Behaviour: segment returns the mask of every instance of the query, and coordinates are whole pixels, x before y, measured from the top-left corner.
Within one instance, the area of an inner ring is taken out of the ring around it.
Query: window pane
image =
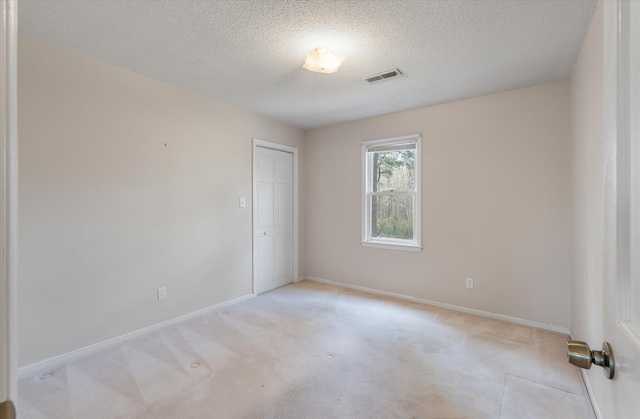
[[[373,183],[371,191],[375,192],[380,191],[413,191],[415,187],[415,149],[388,151],[378,152],[372,152],[372,176],[371,178]]]
[[[397,195],[393,196],[385,195],[379,195],[377,196],[372,196],[371,215],[371,238],[378,238],[413,239],[413,195]]]

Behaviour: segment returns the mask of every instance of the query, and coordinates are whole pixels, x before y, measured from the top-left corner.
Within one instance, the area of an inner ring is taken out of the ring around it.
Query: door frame
[[[17,0],[2,0],[2,27],[3,41],[0,45],[0,122],[1,128],[0,148],[2,155],[2,167],[0,171],[0,238],[2,250],[0,256],[0,402],[17,400],[17,348],[16,344],[17,262],[18,171],[17,104]]]
[[[253,256],[252,277],[252,291],[254,298],[257,294],[256,283],[256,262],[257,253],[256,249],[255,232],[257,224],[257,197],[256,184],[257,176],[255,169],[257,155],[256,151],[257,147],[267,148],[278,151],[288,152],[293,154],[293,282],[299,282],[298,271],[298,230],[298,192],[299,188],[298,173],[298,148],[256,138],[252,138],[252,252]]]

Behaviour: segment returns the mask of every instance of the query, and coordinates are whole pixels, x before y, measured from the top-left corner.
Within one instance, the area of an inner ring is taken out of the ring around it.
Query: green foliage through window
[[[401,239],[407,239],[409,240],[413,238],[413,220],[401,219],[401,220],[389,217],[384,219],[378,218],[377,223],[377,237],[385,237]]]
[[[372,198],[372,217],[371,236],[380,238],[413,239],[413,197],[409,195],[379,195]],[[404,150],[382,151],[372,153],[373,165],[372,192],[409,192],[415,190],[415,149]]]
[[[415,150],[402,150],[396,151],[377,152],[373,153],[373,166],[374,170],[373,177],[373,191],[409,191],[414,189],[415,181]]]

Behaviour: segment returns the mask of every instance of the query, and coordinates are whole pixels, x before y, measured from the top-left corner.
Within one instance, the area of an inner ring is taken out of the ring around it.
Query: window
[[[401,250],[421,251],[420,226],[420,151],[421,137],[417,135],[410,136],[366,142],[362,143],[363,173],[363,206],[362,245],[367,246],[389,248]]]

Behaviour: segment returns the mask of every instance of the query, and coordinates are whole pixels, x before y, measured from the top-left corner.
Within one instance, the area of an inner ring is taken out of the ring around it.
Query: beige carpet
[[[594,418],[578,369],[566,363],[564,335],[308,281],[302,282],[263,294],[257,298],[176,325],[34,375],[22,377],[19,382],[19,418],[431,418]]]

